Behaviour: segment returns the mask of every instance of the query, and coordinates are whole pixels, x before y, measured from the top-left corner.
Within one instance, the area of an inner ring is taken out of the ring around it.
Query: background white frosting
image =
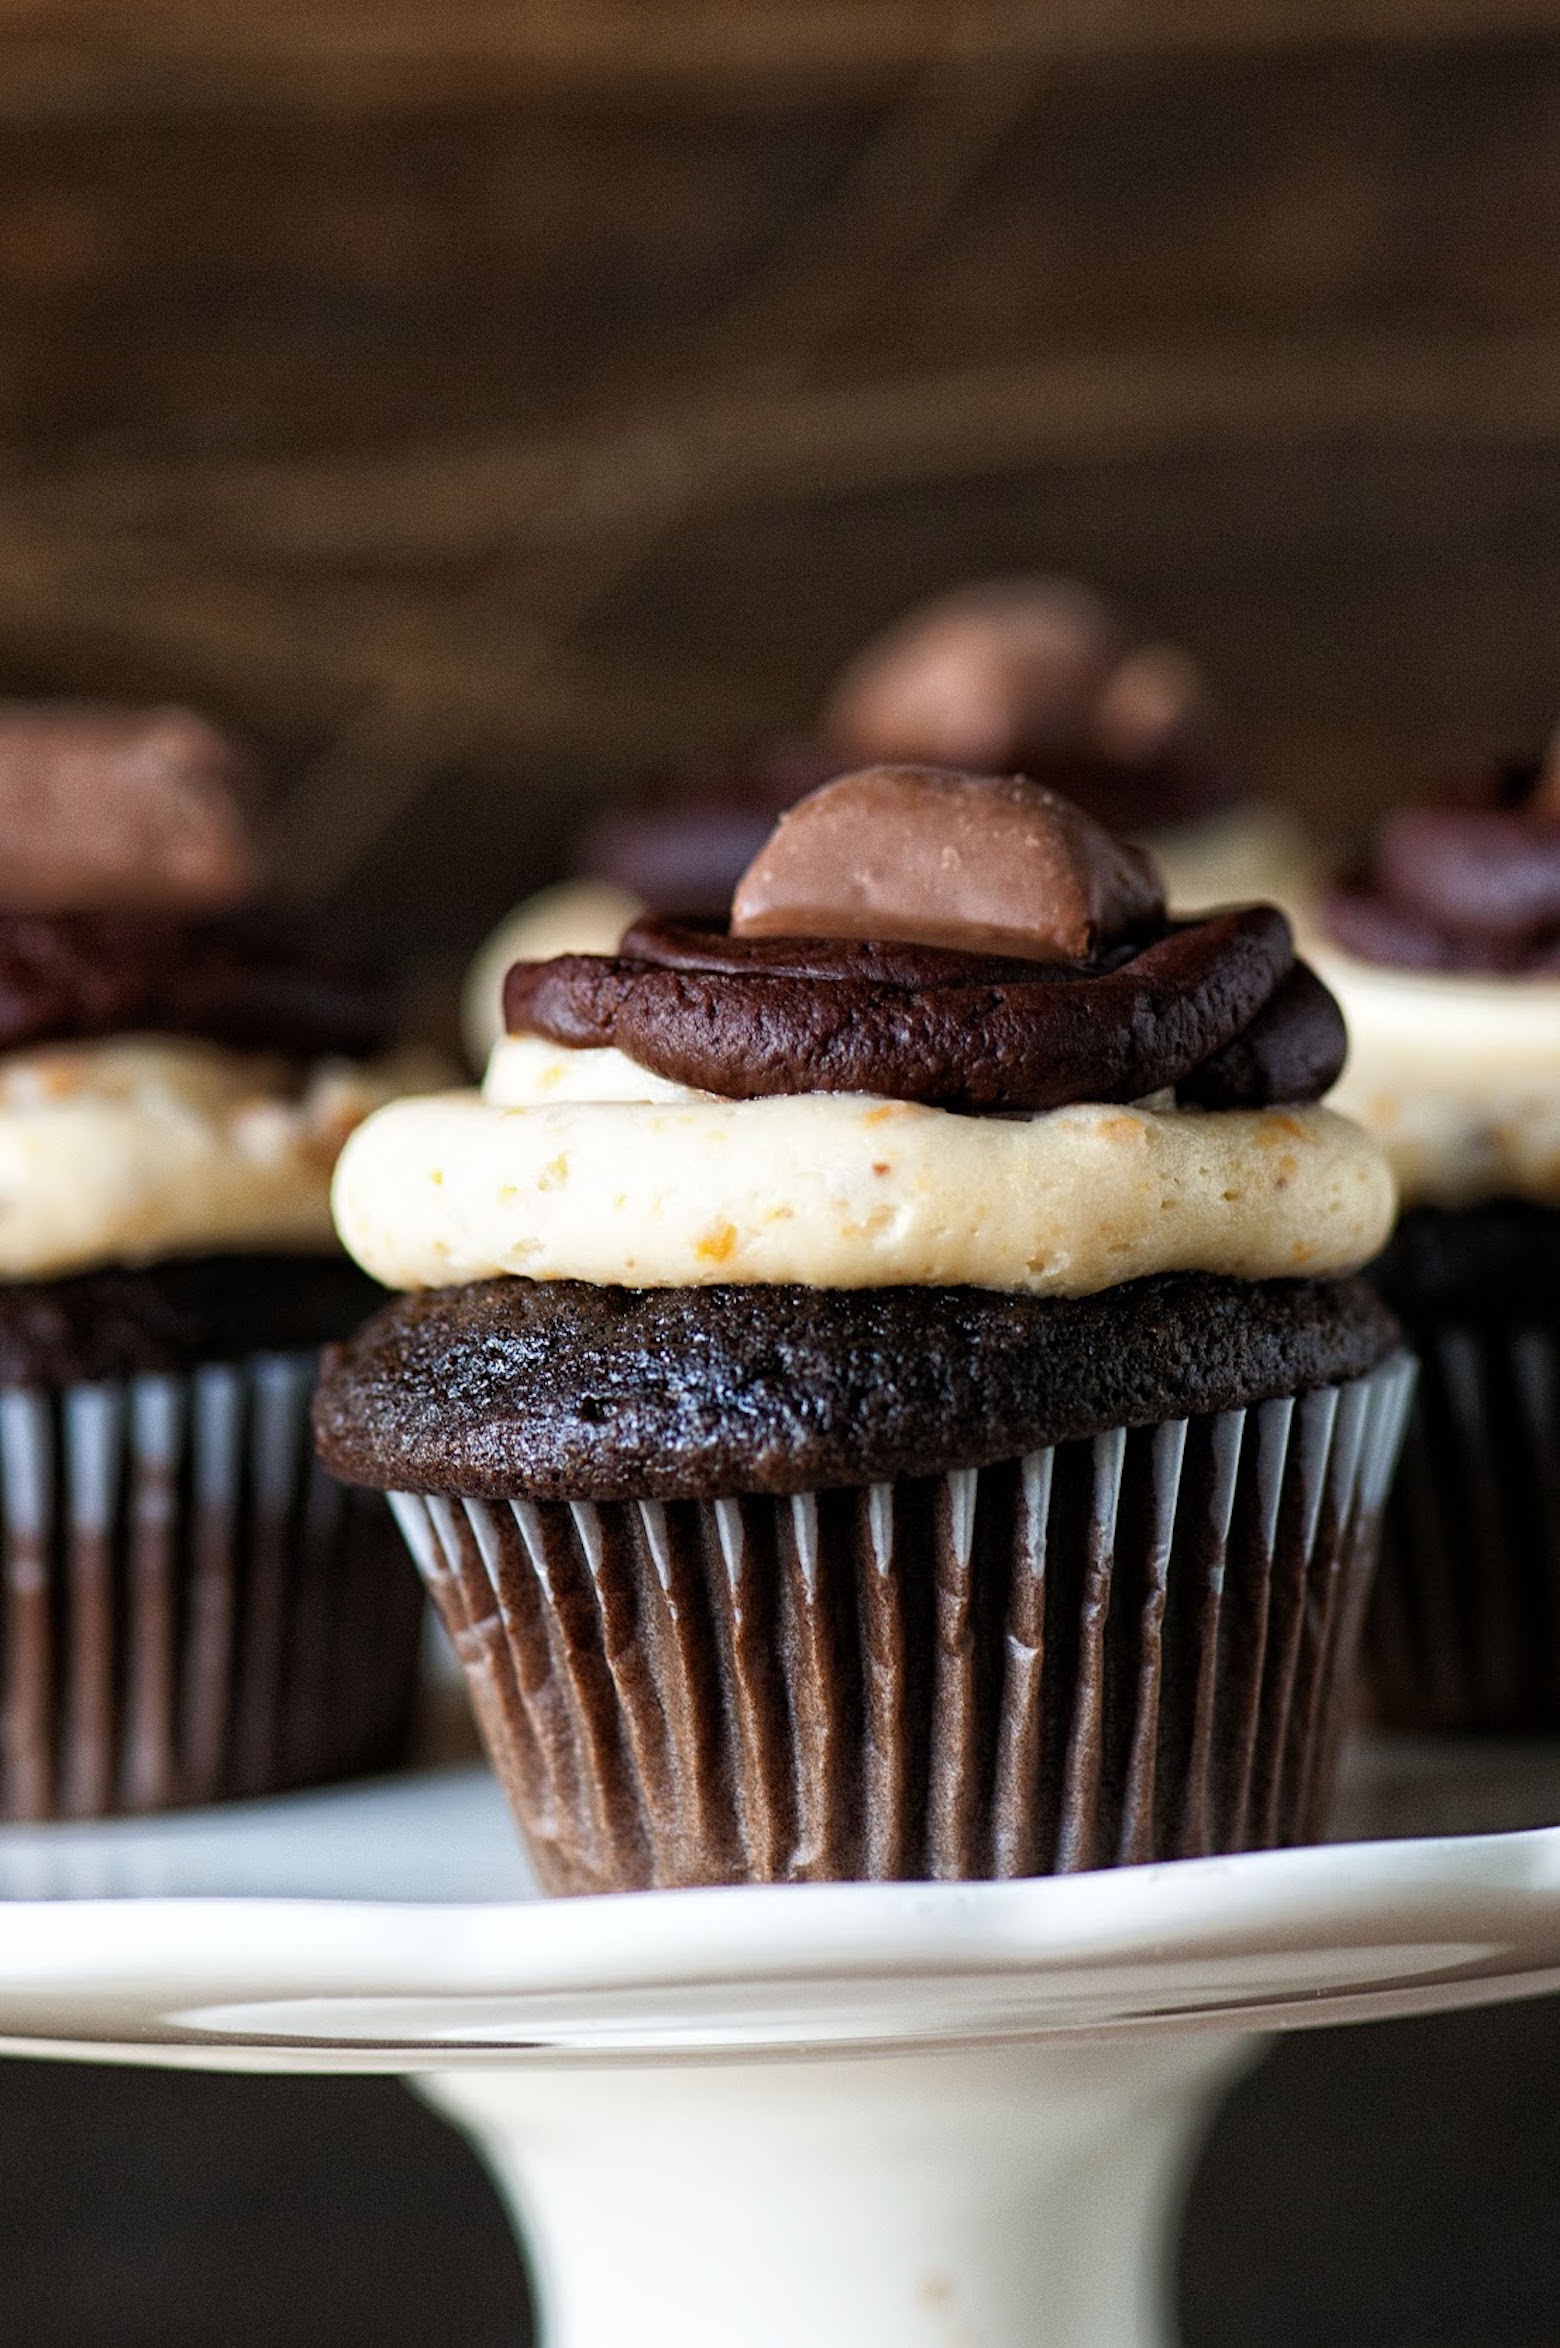
[[[225,1250],[333,1250],[328,1185],[341,1144],[365,1114],[431,1074],[427,1057],[366,1064],[322,1061],[301,1080],[279,1058],[233,1052],[188,1038],[131,1037],[42,1047],[0,1057],[0,1279],[42,1278],[109,1265]]]
[[[1382,1155],[1359,1129],[1321,1109],[1202,1113],[1087,1104],[1035,1115],[974,1117],[869,1096],[809,1095],[733,1103],[656,1080],[615,1051],[567,1051],[535,1039],[512,1039],[495,1051],[486,1090],[399,1101],[370,1118],[344,1148],[333,1191],[338,1230],[348,1248],[373,1275],[398,1288],[441,1286],[507,1274],[647,1286],[752,1281],[835,1287],[959,1283],[1039,1294],[1082,1295],[1163,1270],[1199,1270],[1258,1279],[1352,1271],[1380,1248],[1394,1217],[1393,1183]]]
[[[1308,938],[1305,951],[1344,1008],[1350,1035],[1350,1059],[1330,1101],[1376,1136],[1392,1162],[1406,1204],[1465,1205],[1509,1195],[1560,1207],[1560,980],[1461,976],[1417,972],[1368,964]]]

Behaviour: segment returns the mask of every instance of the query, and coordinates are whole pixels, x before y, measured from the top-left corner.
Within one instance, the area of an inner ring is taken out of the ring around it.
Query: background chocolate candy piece
[[[868,644],[844,672],[820,715],[820,734],[841,753],[835,763],[921,762],[971,770],[1021,771],[1056,788],[1114,830],[1137,831],[1198,820],[1244,795],[1241,777],[1216,750],[1207,684],[1192,658],[1174,645],[1135,641],[1119,612],[1079,582],[1057,578],[1021,578],[968,585],[922,605]]]
[[[136,710],[106,704],[0,704],[0,909],[86,911],[115,909],[219,911],[253,896],[262,876],[241,810],[254,773],[247,753],[229,737],[194,713],[175,708]]]
[[[994,777],[932,768],[882,766],[839,777],[788,812],[744,874],[732,902],[733,936],[813,936],[902,940],[1048,963],[1082,962],[1123,937],[1152,931],[1164,918],[1164,897],[1155,867],[1145,852],[1119,842],[1069,801],[1022,776]]]
[[[1094,713],[1128,647],[1120,622],[1101,598],[1069,580],[992,581],[955,591],[922,606],[868,644],[846,670],[824,712],[824,733],[857,758],[923,760],[956,767],[994,769],[1021,764],[1039,750],[1053,753],[1094,748]]]

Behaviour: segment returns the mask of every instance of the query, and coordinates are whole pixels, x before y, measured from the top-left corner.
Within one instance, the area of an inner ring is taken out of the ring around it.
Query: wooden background
[[[1560,0],[997,0],[961,8],[890,0],[82,0],[0,0],[0,689],[186,696],[252,728],[272,753],[283,877],[414,953],[457,955],[518,891],[555,868],[581,807],[684,751],[805,721],[829,672],[870,628],[928,589],[985,570],[1065,567],[1102,582],[1207,662],[1239,748],[1272,787],[1339,821],[1383,799],[1448,751],[1535,740],[1560,707]]]

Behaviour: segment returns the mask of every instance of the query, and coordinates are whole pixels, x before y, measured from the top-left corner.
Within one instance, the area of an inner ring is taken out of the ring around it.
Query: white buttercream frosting
[[[517,906],[498,924],[473,959],[463,986],[461,1012],[463,1040],[474,1067],[483,1067],[493,1046],[504,1034],[503,985],[510,966],[519,960],[543,960],[567,953],[613,954],[626,928],[645,910],[641,900],[612,882],[578,878],[544,889]]]
[[[1290,911],[1313,895],[1318,865],[1317,851],[1302,827],[1285,810],[1259,803],[1247,803],[1165,829],[1151,828],[1143,837],[1160,866],[1171,911],[1183,915],[1234,903],[1268,902]]]
[[[370,1118],[344,1148],[333,1191],[338,1231],[357,1260],[389,1286],[420,1289],[509,1274],[643,1286],[782,1281],[824,1287],[961,1284],[1053,1295],[1082,1295],[1153,1273],[1194,1269],[1256,1279],[1349,1272],[1382,1244],[1394,1215],[1393,1185],[1382,1155],[1356,1127],[1320,1108],[1208,1113],[1086,1104],[1038,1114],[974,1117],[868,1096],[814,1094],[735,1103],[666,1083],[611,1050],[566,1051],[536,1039],[512,1039],[496,1049],[484,1095],[470,1092],[399,1101]]]
[[[366,1114],[431,1074],[427,1057],[369,1064],[323,1061],[301,1078],[277,1057],[239,1053],[188,1038],[128,1037],[34,1048],[0,1057],[0,1279],[45,1278],[107,1265],[226,1250],[332,1250],[329,1184],[341,1143]]]
[[[1306,953],[1342,1004],[1350,1032],[1349,1063],[1330,1100],[1374,1134],[1391,1159],[1406,1204],[1462,1205],[1512,1195],[1560,1207],[1560,980],[1447,975],[1368,964],[1308,936]]]

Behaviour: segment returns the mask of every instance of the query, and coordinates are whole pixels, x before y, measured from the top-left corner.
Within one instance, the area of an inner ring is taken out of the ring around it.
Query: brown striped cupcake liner
[[[395,1759],[407,1735],[416,1677],[422,1600],[381,1497],[340,1485],[314,1460],[307,1415],[319,1357],[311,1350],[60,1389],[0,1385],[0,1807],[7,1820],[98,1817],[282,1790],[366,1771]]]
[[[1400,1352],[1359,1380],[1211,1416],[1100,1434],[978,1469],[787,1497],[598,1504],[397,1494],[392,1503],[464,1668],[484,1738],[544,1887],[558,1893],[755,1881],[1009,1878],[1305,1842],[1321,1832],[1348,1703],[1386,1495],[1414,1383],[1413,1362]]]
[[[1477,1326],[1448,1321],[1414,1331],[1422,1370],[1399,1473],[1386,1510],[1380,1576],[1368,1623],[1367,1658],[1375,1712],[1384,1725],[1409,1730],[1519,1735],[1560,1733],[1560,1332],[1552,1327]]]

